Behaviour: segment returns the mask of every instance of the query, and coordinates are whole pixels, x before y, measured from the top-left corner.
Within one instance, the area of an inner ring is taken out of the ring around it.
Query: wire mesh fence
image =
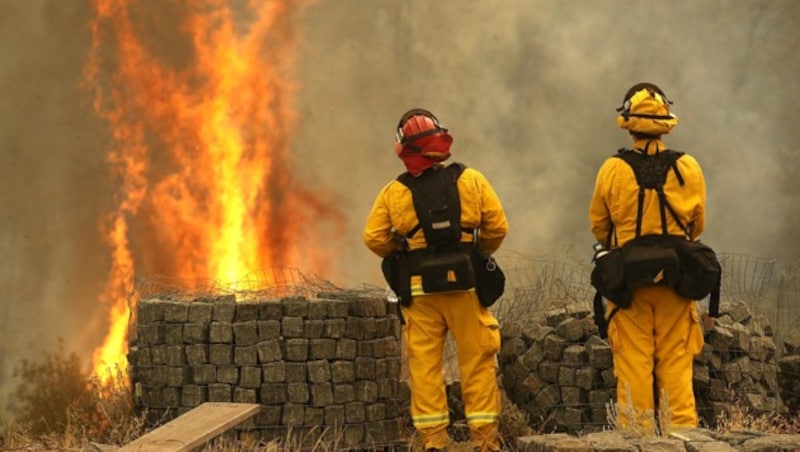
[[[224,282],[208,278],[204,279],[184,279],[157,275],[137,278],[135,282],[133,296],[138,298],[157,297],[164,297],[175,300],[188,301],[195,299],[215,299],[224,296],[235,296],[237,300],[243,301],[292,296],[312,296],[320,292],[338,290],[337,286],[331,282],[312,274],[302,272],[293,268],[271,268],[249,273],[239,280],[232,282]]]
[[[727,300],[734,301],[741,301],[747,303],[751,308],[755,308],[763,301],[769,290],[773,281],[774,272],[776,263],[775,259],[735,253],[719,253],[718,257],[722,268],[722,292]]]
[[[542,256],[533,257],[516,254],[506,254],[498,257],[506,275],[506,288],[505,293],[492,309],[495,316],[502,322],[507,319],[531,318],[535,313],[541,313],[554,308],[575,305],[590,304],[594,291],[589,281],[591,266],[578,260],[567,257],[562,259]]]

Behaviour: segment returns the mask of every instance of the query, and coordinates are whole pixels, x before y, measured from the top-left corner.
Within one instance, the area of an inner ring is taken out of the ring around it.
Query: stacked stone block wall
[[[599,338],[589,306],[577,304],[551,310],[526,319],[508,320],[501,324],[503,343],[499,358],[502,381],[509,398],[529,416],[530,424],[538,430],[572,433],[583,433],[608,429],[610,410],[617,395],[611,348],[606,341]],[[731,406],[736,406],[754,415],[774,413],[785,414],[787,410],[781,399],[779,380],[783,389],[783,398],[796,405],[798,358],[791,353],[796,350],[787,341],[786,348],[789,355],[778,364],[772,330],[763,317],[754,316],[746,305],[740,302],[726,302],[720,308],[720,315],[714,328],[706,332],[703,352],[694,358],[693,381],[698,411],[705,425],[714,426],[721,415],[729,413]]]
[[[151,425],[164,423],[205,402],[240,402],[261,404],[261,411],[252,421],[239,428],[243,433],[264,441],[294,437],[351,447],[394,443],[399,440],[401,415],[397,400],[400,373],[399,322],[392,305],[379,298],[344,292],[321,295],[317,298],[298,297],[254,302],[237,302],[233,296],[194,300],[189,302],[149,298],[138,302],[129,356],[134,396],[138,410],[146,412]]]

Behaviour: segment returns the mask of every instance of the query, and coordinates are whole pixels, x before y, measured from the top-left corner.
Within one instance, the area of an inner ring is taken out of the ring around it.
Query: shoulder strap
[[[402,174],[396,179],[407,186],[411,192],[417,216],[420,222],[411,229],[402,239],[406,241],[412,237],[421,229],[429,246],[435,247],[443,246],[460,241],[462,231],[473,232],[468,228],[462,228],[460,224],[461,212],[457,181],[467,166],[456,161],[446,167],[434,167],[427,170],[420,176],[414,177],[408,172]]]
[[[656,190],[658,196],[660,209],[662,229],[663,234],[668,234],[666,219],[666,212],[669,212],[684,233],[688,235],[688,231],[685,225],[679,219],[677,214],[667,201],[663,188],[669,169],[673,170],[681,187],[685,184],[684,180],[677,166],[677,160],[685,153],[668,149],[653,155],[647,155],[628,149],[620,149],[615,156],[625,161],[633,170],[639,187],[637,211],[637,219],[635,237],[641,236],[641,230],[645,190],[650,189]]]

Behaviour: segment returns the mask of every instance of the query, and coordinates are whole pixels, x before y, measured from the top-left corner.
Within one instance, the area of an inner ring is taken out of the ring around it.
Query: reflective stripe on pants
[[[459,291],[415,296],[409,308],[403,308],[404,325],[404,343],[406,348],[410,378],[412,421],[427,447],[443,448],[447,442],[446,428],[449,423],[448,409],[443,371],[443,352],[448,331],[452,334],[456,347],[462,394],[466,415],[476,447],[491,451],[499,448],[496,425],[501,408],[501,401],[496,372],[496,355],[500,347],[499,324],[492,314],[480,305],[474,291]]]

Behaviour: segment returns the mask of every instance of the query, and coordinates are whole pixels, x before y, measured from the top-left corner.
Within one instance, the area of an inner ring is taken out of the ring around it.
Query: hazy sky
[[[704,168],[708,186],[708,226],[703,238],[719,251],[772,257],[785,264],[800,259],[797,227],[800,215],[795,179],[800,163],[797,152],[800,66],[800,3],[793,0],[722,0],[648,1],[541,0],[471,1],[319,0],[299,9],[293,20],[299,45],[297,61],[299,127],[294,138],[294,178],[298,183],[331,195],[348,221],[345,237],[330,237],[337,245],[340,273],[329,277],[342,286],[382,284],[378,260],[360,242],[364,220],[379,189],[404,169],[392,151],[394,130],[398,117],[412,106],[431,109],[454,135],[453,159],[479,169],[490,179],[505,206],[511,227],[504,250],[531,256],[589,255],[588,205],[597,168],[615,150],[629,144],[629,137],[614,122],[616,108],[627,88],[638,81],[656,82],[672,100],[680,123],[666,141],[672,147],[694,154]],[[96,300],[109,268],[108,251],[99,238],[98,222],[111,206],[114,189],[106,160],[111,138],[105,124],[91,111],[89,94],[79,88],[91,41],[88,26],[92,12],[88,1],[8,0],[0,2],[0,223],[0,387],[8,377],[12,363],[29,353],[53,346],[58,337],[86,359],[103,338],[106,313]],[[311,224],[307,234],[324,233]],[[169,36],[168,28],[155,36]]]

